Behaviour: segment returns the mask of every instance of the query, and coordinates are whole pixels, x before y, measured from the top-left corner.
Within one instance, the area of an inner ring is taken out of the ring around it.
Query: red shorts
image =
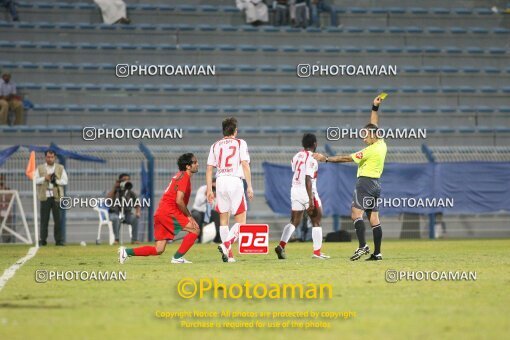
[[[162,214],[154,214],[154,236],[156,241],[163,240],[173,240],[176,235],[189,223],[189,218],[185,215],[179,212],[180,213],[173,213],[164,215]]]

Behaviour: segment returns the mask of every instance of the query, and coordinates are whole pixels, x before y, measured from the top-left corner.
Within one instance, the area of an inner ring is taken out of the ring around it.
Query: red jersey
[[[156,214],[167,215],[169,214],[182,213],[179,209],[176,203],[176,199],[177,191],[184,192],[184,202],[187,207],[191,193],[191,184],[190,177],[186,171],[179,171],[172,179],[165,191],[157,209]]]

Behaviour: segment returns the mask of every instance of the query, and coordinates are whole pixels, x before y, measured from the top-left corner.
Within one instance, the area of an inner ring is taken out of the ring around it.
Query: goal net
[[[24,209],[20,199],[19,192],[16,190],[0,190],[0,244],[5,243],[19,243],[32,244],[33,242],[29,229]]]

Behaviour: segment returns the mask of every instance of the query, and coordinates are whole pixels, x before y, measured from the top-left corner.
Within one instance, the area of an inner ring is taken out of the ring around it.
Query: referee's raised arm
[[[382,101],[382,100],[380,96],[377,96],[374,100],[371,112],[370,123],[375,125],[378,126],[378,121],[379,117],[378,116],[378,112],[379,106]]]

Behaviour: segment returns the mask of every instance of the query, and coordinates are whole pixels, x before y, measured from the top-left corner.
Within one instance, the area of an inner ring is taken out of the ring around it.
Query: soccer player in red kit
[[[165,191],[154,217],[154,236],[156,241],[155,246],[146,246],[130,249],[123,247],[119,247],[119,261],[122,265],[130,256],[144,256],[159,255],[164,252],[168,240],[173,240],[175,236],[182,230],[189,233],[184,237],[179,248],[172,258],[171,263],[178,264],[183,264],[192,263],[183,257],[195,242],[199,235],[200,230],[198,225],[187,208],[191,192],[191,178],[194,173],[198,172],[198,162],[196,157],[191,153],[187,153],[180,156],[177,162],[179,171],[172,179]]]

